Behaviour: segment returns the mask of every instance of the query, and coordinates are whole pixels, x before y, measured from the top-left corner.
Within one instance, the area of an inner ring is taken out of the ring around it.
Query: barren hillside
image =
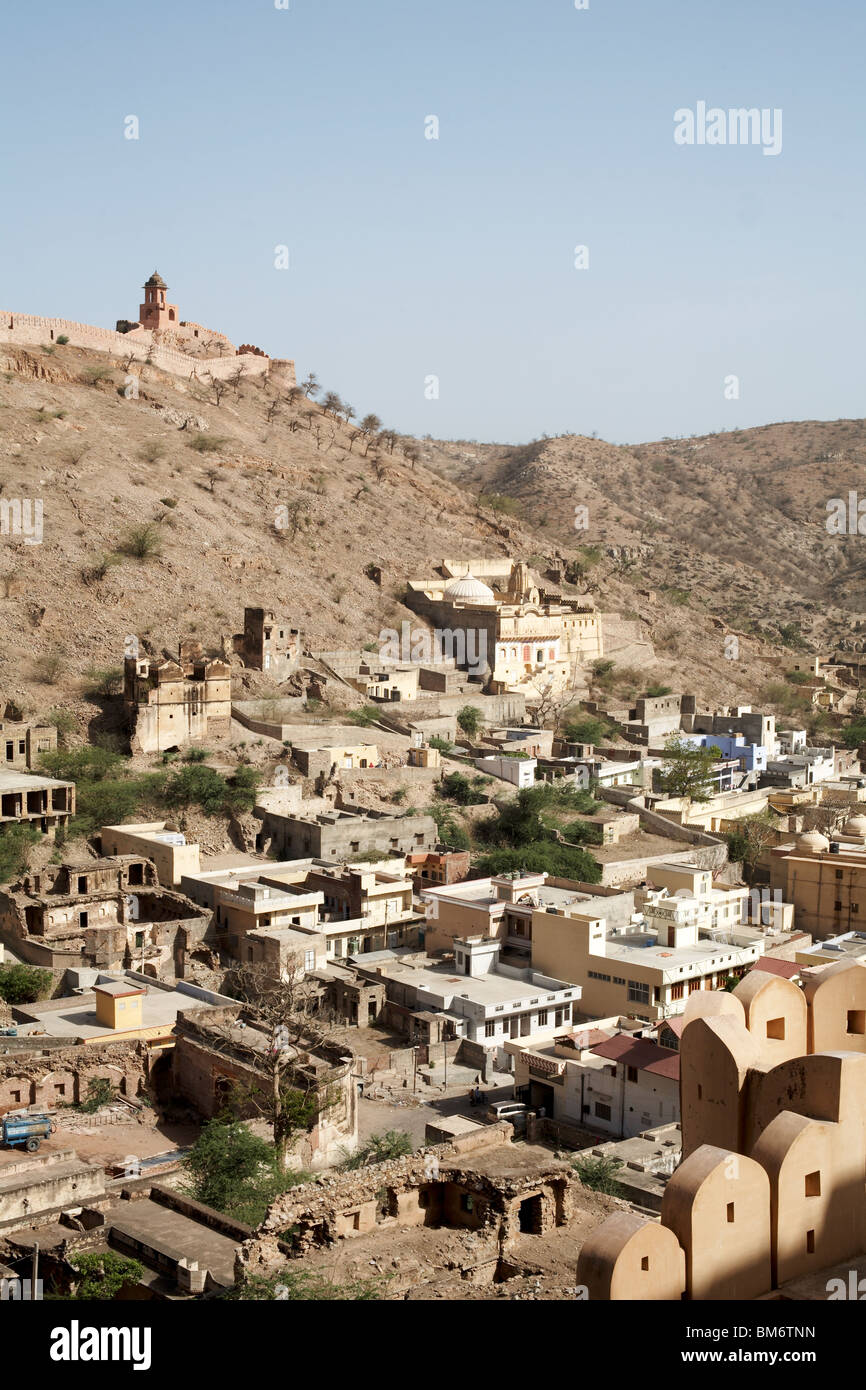
[[[400,602],[404,583],[448,554],[513,554],[544,568],[570,562],[576,589],[589,585],[606,615],[609,654],[629,671],[626,687],[661,679],[713,702],[753,698],[757,686],[784,667],[786,656],[776,625],[794,620],[822,641],[847,629],[865,587],[857,540],[831,539],[823,529],[824,495],[844,494],[863,473],[860,423],[772,427],[744,434],[626,449],[579,438],[548,439],[520,448],[419,442],[419,457],[367,439],[308,400],[289,403],[272,386],[245,382],[221,395],[144,366],[137,399],[125,397],[123,367],[101,355],[63,345],[29,349],[1,346],[0,356],[0,499],[43,500],[43,543],[27,545],[25,535],[0,535],[0,695],[35,713],[66,704],[85,722],[87,673],[121,666],[126,635],[137,634],[147,651],[175,647],[180,635],[195,635],[211,650],[240,627],[245,603],[270,606],[300,628],[307,650],[360,646],[414,616]],[[728,622],[743,633],[738,662],[724,659],[723,629]],[[588,530],[572,527],[576,505],[589,507]],[[837,605],[826,627],[819,621],[821,605],[831,598]],[[381,583],[365,572],[379,566]]]

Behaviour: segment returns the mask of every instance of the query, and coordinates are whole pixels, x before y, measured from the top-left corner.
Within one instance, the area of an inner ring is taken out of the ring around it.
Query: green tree
[[[459,710],[456,719],[457,724],[463,733],[470,739],[475,739],[481,726],[482,712],[476,706],[466,705]]]
[[[50,970],[21,963],[0,966],[0,998],[10,1004],[30,1003],[46,997],[50,992],[53,982],[53,976]]]
[[[866,743],[866,718],[861,717],[852,721],[843,731],[842,737],[847,748],[857,748],[862,744]]]
[[[121,1256],[110,1250],[101,1252],[74,1254],[71,1258],[72,1268],[79,1278],[72,1297],[78,1301],[111,1301],[126,1287],[137,1284],[143,1277],[143,1267],[137,1260]]]
[[[379,712],[375,706],[371,705],[366,705],[349,711],[346,717],[348,722],[361,727],[368,727],[376,723],[379,717]]]
[[[353,1153],[348,1156],[339,1166],[344,1171],[350,1171],[399,1158],[412,1153],[414,1148],[410,1134],[404,1131],[391,1130],[373,1135]]]
[[[431,815],[436,822],[438,830],[438,839],[445,848],[455,850],[468,850],[471,844],[469,836],[466,830],[456,822],[452,809],[440,803],[433,803],[427,810],[427,814]]]
[[[616,1176],[623,1166],[619,1160],[605,1156],[576,1158],[573,1162],[573,1166],[583,1186],[612,1196],[624,1196],[624,1191]]]
[[[722,755],[717,747],[695,747],[677,735],[673,735],[665,743],[665,760],[659,773],[659,787],[666,796],[688,798],[693,801],[702,802],[709,800],[712,794],[714,765]]]
[[[27,824],[11,824],[0,829],[0,883],[4,884],[17,879],[25,872],[29,864],[30,853],[34,845],[41,840],[41,836],[36,829]]]
[[[566,741],[596,745],[601,743],[612,736],[614,732],[613,726],[603,719],[590,715],[573,717],[566,721],[563,727],[563,734]]]
[[[488,799],[479,788],[484,782],[484,778],[478,777],[471,779],[457,771],[453,771],[441,779],[437,786],[437,793],[442,797],[453,801],[460,805],[471,805],[484,804]]]
[[[40,769],[48,775],[62,780],[81,781],[97,781],[116,776],[124,761],[119,753],[104,747],[88,745],[76,748],[66,748],[43,754],[40,759]]]
[[[381,1299],[381,1281],[363,1280],[353,1280],[338,1284],[330,1280],[324,1275],[287,1266],[282,1271],[270,1276],[254,1275],[218,1297],[231,1301],[347,1301],[352,1300],[371,1301]]]
[[[761,856],[768,847],[775,843],[778,820],[768,808],[758,814],[737,820],[736,828],[725,836],[728,849],[728,858],[732,863],[741,862],[743,867],[743,873],[747,883],[752,883],[756,867]]]
[[[195,1199],[222,1212],[231,1213],[241,1200],[250,1193],[272,1183],[275,1175],[275,1150],[240,1121],[217,1118],[209,1121],[202,1129],[184,1163],[185,1169],[190,1176],[189,1192]]]
[[[552,876],[566,878],[592,884],[600,882],[602,877],[602,868],[588,851],[576,845],[569,845],[548,841],[521,848],[498,848],[481,855],[473,865],[473,871],[480,876],[492,876],[513,873],[524,873],[535,874],[545,872]]]

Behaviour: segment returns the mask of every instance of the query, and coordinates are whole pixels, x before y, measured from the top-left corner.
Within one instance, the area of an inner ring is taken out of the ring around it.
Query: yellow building
[[[653,867],[653,881],[659,886],[646,895],[643,912],[632,921],[609,930],[605,917],[589,915],[575,907],[557,911],[540,909],[532,913],[532,967],[582,985],[582,1012],[589,1018],[625,1015],[653,1022],[681,1013],[691,992],[722,988],[730,975],[742,975],[765,950],[764,934],[741,923],[747,889],[715,890],[709,871],[686,865],[662,865]]]
[[[105,982],[94,986],[95,1008],[97,1022],[107,1028],[124,1032],[139,1031],[143,1026],[143,1001],[147,992],[146,988],[126,981]]]
[[[769,856],[771,889],[779,889],[783,897],[794,904],[797,926],[819,940],[858,930],[866,931],[866,816],[856,814],[829,838],[816,830],[800,835],[793,844],[772,850]]]

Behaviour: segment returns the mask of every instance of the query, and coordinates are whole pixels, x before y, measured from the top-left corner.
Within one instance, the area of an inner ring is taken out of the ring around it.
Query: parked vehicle
[[[525,1131],[526,1124],[527,1108],[526,1104],[512,1100],[492,1102],[484,1115],[492,1123],[506,1121],[514,1126],[516,1132],[521,1133]]]
[[[54,1116],[44,1113],[24,1113],[4,1117],[2,1121],[2,1142],[9,1147],[22,1146],[29,1152],[36,1152],[40,1145],[40,1141],[56,1131],[58,1122]]]

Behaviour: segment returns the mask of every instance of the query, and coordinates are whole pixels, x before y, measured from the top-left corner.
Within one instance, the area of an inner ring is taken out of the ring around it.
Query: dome
[[[453,579],[444,587],[443,596],[450,601],[471,604],[489,604],[495,602],[495,596],[493,590],[471,574],[471,570],[467,569],[466,574],[460,578]]]
[[[822,834],[817,830],[812,830],[799,836],[797,842],[797,847],[803,849],[828,852],[830,843],[828,838]]]
[[[154,271],[147,281],[146,280],[144,288],[155,287],[164,289],[168,288],[165,281],[161,277],[158,272]]]
[[[855,815],[846,822],[843,827],[843,834],[847,837],[866,838],[866,816],[862,815]]]

